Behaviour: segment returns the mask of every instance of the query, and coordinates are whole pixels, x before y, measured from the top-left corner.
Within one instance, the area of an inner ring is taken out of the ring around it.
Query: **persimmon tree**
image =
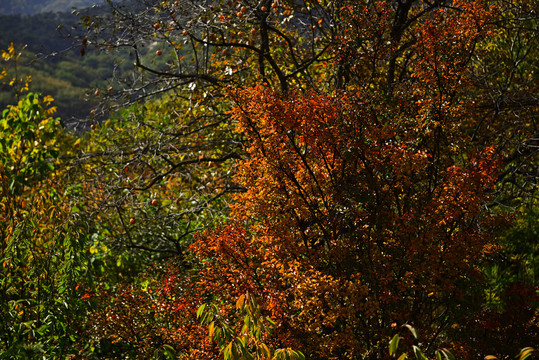
[[[145,251],[166,256],[182,254],[195,230],[209,226],[213,218],[219,218],[228,194],[245,190],[230,179],[236,162],[242,155],[242,138],[233,133],[229,113],[231,105],[224,88],[249,83],[265,83],[285,91],[291,87],[311,88],[325,85],[319,80],[328,71],[321,66],[329,61],[329,39],[332,32],[334,5],[305,2],[300,4],[264,2],[209,2],[173,1],[157,2],[133,1],[129,2],[109,2],[105,10],[96,9],[78,13],[87,29],[79,44],[84,51],[102,51],[118,58],[119,62],[134,62],[132,73],[116,72],[108,87],[91,92],[103,103],[90,116],[84,128],[95,127],[88,140],[80,144],[81,153],[74,162],[77,169],[82,170],[87,187],[96,191],[87,196],[91,203],[98,199],[95,209],[102,219],[112,219],[106,229],[114,246],[123,245],[140,253]],[[109,122],[102,121],[107,110],[114,110],[130,104]],[[147,206],[155,199],[159,206]]]

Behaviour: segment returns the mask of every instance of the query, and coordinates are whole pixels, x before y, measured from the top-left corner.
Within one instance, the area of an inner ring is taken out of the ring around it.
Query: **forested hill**
[[[47,13],[32,15],[17,14],[5,15],[0,15],[0,47],[4,49],[12,42],[16,45],[25,45],[29,51],[36,53],[45,53],[59,52],[69,47],[72,41],[67,38],[67,34],[62,35],[57,29],[62,24],[66,29],[79,20],[76,17],[68,12],[62,13]]]
[[[23,14],[28,15],[49,12],[64,12],[71,11],[72,7],[82,8],[90,6],[94,4],[104,2],[100,0],[2,0],[0,3],[0,15],[13,14]]]
[[[16,70],[20,76],[32,76],[32,90],[42,93],[52,95],[58,108],[58,115],[66,122],[70,122],[72,118],[79,118],[87,116],[92,105],[87,100],[88,89],[101,85],[111,75],[114,59],[99,53],[88,51],[85,57],[81,57],[77,41],[74,36],[68,36],[72,29],[79,21],[78,17],[68,12],[57,13],[48,12],[32,15],[17,14],[7,15],[0,15],[0,49],[5,49],[13,42],[17,50],[26,47],[18,63]],[[0,89],[0,107],[4,108],[13,102],[13,95],[9,87],[3,85]],[[18,3],[13,0],[6,3],[2,2],[2,7],[6,8],[7,4]],[[44,2],[43,6],[52,5],[53,1]],[[7,71],[16,71],[12,65]],[[31,3],[20,1],[21,5]],[[58,31],[60,24],[62,29]]]

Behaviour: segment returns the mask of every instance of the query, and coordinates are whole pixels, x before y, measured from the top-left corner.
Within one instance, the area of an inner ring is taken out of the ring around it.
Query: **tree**
[[[198,359],[217,358],[218,352],[215,346],[206,339],[207,330],[199,325],[196,316],[197,308],[202,303],[196,279],[188,273],[178,273],[178,266],[171,266],[163,272],[159,267],[150,269],[146,274],[129,283],[107,289],[103,286],[89,289],[84,299],[93,309],[83,333],[85,337],[80,339],[78,346],[86,358],[100,358],[123,359],[127,356],[139,358],[165,358]]]
[[[0,322],[0,351],[6,358],[33,358],[37,356],[62,357],[74,352],[73,345],[77,336],[77,319],[86,312],[79,298],[78,284],[83,281],[86,265],[82,257],[85,239],[81,219],[77,217],[73,194],[77,190],[64,183],[59,158],[60,152],[64,151],[71,138],[62,132],[59,119],[52,117],[55,111],[51,97],[42,97],[38,94],[29,93],[24,96],[21,92],[28,89],[29,80],[25,79],[20,87],[17,78],[7,81],[15,86],[20,98],[17,104],[9,106],[3,111],[0,120]],[[18,60],[15,49],[12,45],[8,50],[3,52],[3,58]]]
[[[469,132],[472,136],[472,141],[479,144],[494,143],[498,145],[497,150],[507,167],[500,175],[497,202],[511,208],[517,208],[519,203],[535,203],[537,198],[537,141],[539,137],[537,117],[537,74],[533,69],[536,63],[536,52],[539,32],[537,20],[538,3],[525,1],[514,4],[503,1],[496,10],[497,16],[492,25],[493,30],[490,38],[478,44],[475,55],[472,59],[472,81],[476,90],[475,105],[477,120],[470,124]]]
[[[227,194],[241,189],[233,183],[230,169],[240,156],[239,146],[241,139],[225,124],[207,122],[200,124],[191,122],[177,106],[178,102],[167,99],[133,107],[102,123],[93,123],[92,128],[78,144],[79,153],[72,160],[72,173],[85,184],[84,201],[89,205],[86,209],[90,216],[99,218],[98,228],[91,230],[101,237],[113,251],[131,254],[136,258],[183,256],[194,233],[219,221],[226,211]],[[199,112],[194,109],[191,114]],[[205,116],[201,114],[201,122]]]
[[[487,198],[487,190],[495,184],[497,166],[489,148],[455,166],[452,151],[446,147],[436,159],[429,158],[428,150],[417,147],[416,138],[421,129],[401,137],[394,129],[402,121],[375,110],[370,98],[314,95],[282,98],[265,89],[259,88],[236,93],[238,105],[234,114],[251,141],[250,158],[240,165],[238,180],[249,189],[236,197],[231,216],[231,224],[200,239],[192,248],[203,259],[207,259],[202,272],[210,294],[221,301],[228,301],[246,291],[257,294],[279,328],[287,330],[276,336],[290,337],[301,344],[299,349],[312,356],[323,358],[362,357],[369,353],[374,358],[384,357],[385,348],[380,347],[393,323],[411,322],[425,334],[422,341],[431,346],[438,341],[443,329],[461,318],[479,294],[473,292],[479,280],[478,261],[491,245],[494,218],[480,211]]]
[[[485,118],[493,108],[489,98],[493,87],[481,87],[479,81],[512,83],[507,89],[517,96],[513,73],[530,89],[535,89],[533,66],[520,59],[497,73],[492,45],[506,49],[523,34],[507,25],[512,11],[534,14],[530,4],[515,9],[512,4],[478,1],[409,1],[289,3],[211,3],[199,8],[188,2],[166,2],[138,8],[111,4],[115,22],[92,15],[82,19],[100,34],[102,24],[113,24],[102,45],[110,47],[130,47],[137,72],[135,85],[112,86],[106,96],[118,104],[170,91],[171,105],[182,110],[181,124],[191,124],[188,131],[162,131],[169,119],[156,126],[149,124],[145,112],[137,112],[137,131],[149,129],[161,139],[171,134],[198,134],[209,145],[206,130],[223,126],[228,137],[231,123],[236,125],[242,137],[227,150],[238,155],[243,144],[247,153],[238,163],[237,176],[228,183],[238,190],[226,225],[199,236],[190,247],[200,263],[196,303],[202,299],[214,303],[221,319],[241,336],[241,324],[233,303],[247,292],[260,298],[260,314],[275,321],[276,331],[263,342],[270,347],[299,349],[312,358],[387,358],[386,340],[409,324],[419,329],[426,353],[432,353],[438,343],[457,350],[469,343],[458,331],[464,324],[475,321],[483,303],[482,266],[499,248],[494,239],[505,221],[492,210],[500,196],[508,195],[500,184],[515,169],[532,169],[535,151],[532,146],[516,157],[508,156],[523,143],[532,144],[534,125],[522,127],[508,111],[486,128]],[[179,168],[194,176],[189,165],[219,159],[222,143],[205,149],[212,157],[192,158],[193,142],[178,151],[148,135],[143,146],[111,153],[126,166],[125,153],[137,160],[151,153],[150,160],[141,161],[134,177],[141,185],[130,188],[141,197]],[[170,45],[171,61],[163,64],[164,56],[142,50],[149,35]],[[522,191],[516,198],[533,194],[528,170],[517,182]],[[89,151],[80,159],[108,159],[105,151]],[[129,188],[112,183],[105,185],[105,195]],[[534,102],[518,109],[533,121]],[[502,141],[507,132],[518,134],[510,147]],[[193,296],[179,287],[174,296],[183,299]],[[99,43],[91,32],[81,44]],[[186,54],[177,46],[182,41],[192,47]],[[128,181],[118,170],[110,179]],[[246,29],[261,38],[246,40]],[[535,39],[533,27],[523,38]],[[182,255],[190,239],[180,245]],[[215,352],[200,356],[214,359]],[[511,119],[506,128],[502,119]]]
[[[80,41],[85,54],[96,49],[118,57],[120,62],[135,61],[132,71],[118,71],[107,89],[98,89],[95,93],[104,106],[96,109],[89,119],[97,126],[106,110],[134,104],[116,116],[117,122],[102,123],[85,144],[75,166],[87,173],[86,180],[90,187],[101,191],[101,196],[89,195],[89,199],[101,199],[97,211],[121,211],[112,222],[117,229],[110,231],[114,244],[123,243],[130,249],[146,250],[165,255],[182,254],[190,242],[193,230],[209,226],[214,217],[219,217],[228,194],[245,190],[231,181],[234,165],[243,155],[243,139],[233,132],[228,112],[232,106],[226,96],[226,87],[249,83],[266,83],[285,91],[291,87],[311,88],[319,83],[323,63],[330,61],[326,55],[331,28],[332,6],[321,7],[313,3],[244,3],[154,2],[134,1],[130,2],[110,2],[107,12],[97,10],[80,16],[88,31]],[[159,213],[148,211],[147,203],[157,197],[163,206],[158,206]],[[132,216],[143,227],[134,235],[135,226],[125,226]],[[137,180],[129,185],[117,180],[127,177]],[[133,143],[124,140],[134,133],[137,140]],[[153,102],[149,100],[165,94],[163,98]],[[182,188],[171,189],[173,183]],[[111,177],[100,171],[116,174]]]
[[[425,132],[437,132],[431,144],[421,144],[432,149],[432,155],[437,157],[436,143],[447,141],[470,150],[495,145],[499,154],[505,158],[506,170],[500,174],[499,202],[507,203],[533,195],[535,147],[535,102],[518,95],[515,89],[527,88],[519,94],[535,94],[532,50],[537,32],[533,17],[534,5],[528,2],[518,6],[503,2],[492,4],[482,1],[449,3],[445,1],[365,2],[214,1],[210,2],[174,1],[149,2],[137,1],[109,2],[107,8],[78,12],[87,31],[80,38],[81,51],[87,54],[95,49],[118,59],[118,68],[108,87],[95,91],[103,106],[94,109],[89,121],[97,122],[109,110],[168,94],[166,103],[156,102],[167,111],[158,125],[144,118],[155,106],[135,105],[131,115],[124,111],[117,129],[125,129],[128,133],[109,132],[108,136],[127,137],[130,128],[137,132],[140,140],[133,145],[114,140],[104,152],[90,143],[78,163],[96,169],[105,162],[118,164],[117,175],[128,154],[140,165],[129,167],[134,177],[147,179],[132,192],[142,196],[131,205],[138,209],[159,190],[155,187],[165,179],[177,178],[179,173],[197,179],[201,163],[219,163],[226,168],[223,173],[233,172],[235,160],[242,157],[242,139],[231,135],[230,102],[225,89],[247,85],[264,84],[283,93],[339,90],[350,91],[363,90],[364,94],[391,99],[387,106],[403,105],[402,112],[415,111],[415,103],[422,102]],[[183,252],[173,241],[131,241],[123,228],[122,243],[170,254]],[[466,128],[466,137],[448,138],[438,125],[448,111],[452,111],[451,120],[465,115],[465,121],[453,125]],[[124,187],[114,182],[105,182],[99,186],[109,195],[100,206],[113,209]],[[174,212],[189,214],[213,203],[201,194],[193,199],[194,203],[182,202]],[[513,96],[512,105],[501,111],[492,94],[496,91]],[[228,180],[222,188],[226,194],[244,190]],[[511,114],[519,103],[518,117],[531,119],[523,123]],[[107,176],[91,176],[91,184],[97,184]],[[517,52],[512,43],[524,44],[524,39],[530,43]],[[507,54],[507,61],[498,64],[498,55]],[[457,98],[464,103],[458,110],[454,105]],[[494,111],[496,122],[485,121]],[[178,235],[167,231],[165,235],[177,240]],[[162,221],[156,221],[157,228],[167,227]],[[204,155],[193,156],[203,146]],[[180,147],[176,146],[179,138],[185,139]],[[129,61],[134,63],[131,70],[125,65]],[[419,88],[418,81],[429,85]],[[464,102],[474,104],[473,111]],[[504,89],[494,90],[497,83]],[[422,135],[417,141],[428,141]],[[521,24],[526,30],[517,30]]]

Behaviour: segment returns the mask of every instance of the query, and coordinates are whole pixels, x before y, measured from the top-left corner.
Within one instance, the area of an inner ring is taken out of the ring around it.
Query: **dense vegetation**
[[[538,153],[539,74],[537,67],[539,35],[537,2],[473,1],[167,1],[108,2],[108,7],[82,10],[73,48],[81,62],[65,59],[29,63],[29,58],[43,50],[2,44],[4,109],[0,124],[0,358],[161,359],[419,359],[536,358],[539,340]],[[83,134],[71,131],[56,117],[62,106],[58,85],[90,99],[77,115],[85,118]],[[38,15],[51,24],[62,15]],[[55,85],[51,75],[64,81]],[[5,18],[15,24],[19,16]]]

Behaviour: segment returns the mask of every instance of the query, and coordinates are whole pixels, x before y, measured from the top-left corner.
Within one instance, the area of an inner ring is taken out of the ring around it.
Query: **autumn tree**
[[[188,1],[137,1],[108,2],[106,7],[80,11],[81,23],[87,30],[79,39],[81,55],[97,50],[117,59],[118,66],[108,86],[91,92],[103,105],[94,110],[85,126],[98,126],[106,112],[130,104],[142,103],[122,112],[115,129],[107,137],[138,138],[133,144],[119,140],[110,141],[103,152],[104,141],[98,139],[95,148],[90,142],[79,159],[80,166],[99,170],[106,162],[107,170],[122,178],[126,168],[141,181],[124,195],[125,187],[111,180],[98,186],[107,194],[100,206],[104,209],[123,208],[140,209],[134,214],[123,214],[124,220],[143,217],[160,229],[167,223],[140,211],[159,190],[156,186],[165,179],[200,178],[199,168],[224,165],[223,174],[232,173],[236,160],[242,157],[242,139],[231,134],[230,103],[225,88],[261,84],[283,92],[296,91],[358,90],[392,100],[388,106],[403,105],[402,111],[421,101],[427,132],[439,132],[433,142],[450,141],[473,148],[494,145],[508,166],[500,175],[497,202],[505,204],[528,197],[534,190],[536,121],[534,96],[536,83],[533,68],[533,50],[537,35],[534,1],[519,4],[475,2],[468,4],[442,1],[370,2],[209,1],[204,3]],[[165,254],[181,253],[185,248],[178,239],[182,234],[166,231],[161,239],[141,233],[129,239],[127,227],[123,225],[114,231],[116,239],[132,248],[143,248]],[[448,139],[435,125],[455,100],[457,91],[459,101],[467,102],[466,115],[458,125],[466,129],[466,137]],[[212,202],[192,184],[187,202],[176,195],[177,204],[163,217],[204,212]],[[228,178],[214,194],[244,191]],[[108,176],[94,171],[86,175],[93,187]],[[167,93],[166,102],[148,106],[142,104]],[[159,108],[166,112],[156,124],[149,114]],[[127,70],[126,62],[133,63],[132,71]],[[173,221],[183,228],[188,224]],[[416,83],[429,84],[420,89]]]
[[[252,141],[249,160],[242,163],[238,177],[249,189],[237,198],[232,215],[234,222],[225,229],[206,235],[193,247],[199,257],[212,259],[202,271],[207,282],[208,292],[228,301],[246,291],[258,294],[265,302],[265,307],[281,327],[281,332],[301,343],[302,351],[321,358],[364,357],[382,358],[386,349],[380,346],[390,333],[392,324],[412,323],[426,335],[422,341],[433,347],[444,328],[458,321],[481,295],[472,291],[479,280],[478,259],[490,251],[493,219],[480,210],[487,199],[485,190],[493,186],[496,176],[496,162],[491,159],[492,152],[488,148],[455,166],[450,149],[445,149],[438,159],[431,159],[427,151],[416,147],[416,134],[397,135],[398,124],[371,105],[370,98],[318,95],[281,98],[261,88],[238,93],[240,106],[235,114]]]
[[[387,358],[387,339],[410,324],[419,329],[420,341],[429,353],[439,344],[450,347],[464,358],[476,357],[464,330],[479,312],[484,298],[481,267],[500,249],[494,240],[502,222],[493,211],[495,205],[533,196],[535,120],[533,47],[536,31],[534,4],[478,1],[274,2],[212,2],[200,7],[190,2],[138,3],[140,8],[111,3],[113,22],[98,15],[82,18],[95,31],[81,40],[84,52],[101,43],[109,52],[124,46],[134,62],[137,75],[95,93],[121,104],[168,92],[171,116],[153,123],[145,111],[135,112],[133,133],[148,134],[134,149],[111,136],[118,128],[103,124],[115,150],[108,152],[84,147],[79,165],[93,170],[90,159],[117,166],[106,184],[95,182],[104,199],[118,199],[123,190],[139,213],[152,197],[144,194],[173,182],[177,171],[193,178],[192,165],[215,163],[221,154],[235,154],[221,162],[232,167],[240,160],[237,177],[227,177],[228,188],[243,191],[235,196],[228,224],[199,236],[191,248],[200,262],[196,302],[214,303],[220,316],[241,337],[242,323],[234,304],[246,292],[260,298],[261,313],[274,321],[277,329],[263,341],[271,347],[299,349],[312,358]],[[224,153],[209,140],[214,128],[225,130],[216,137],[236,140]],[[188,124],[181,132],[160,130],[175,123]],[[191,298],[181,285],[177,285],[175,299]],[[180,202],[171,214],[183,214],[190,205]],[[169,146],[185,135],[185,148]],[[200,153],[189,153],[201,143],[210,145]],[[123,341],[136,343],[138,337],[123,333]],[[497,64],[497,55],[506,50],[505,63]],[[242,136],[232,135],[230,124],[235,124]],[[107,308],[121,319],[123,309]],[[137,173],[120,175],[131,170],[131,158]],[[183,255],[190,238],[179,246]],[[216,358],[215,351],[199,357]],[[132,242],[132,248],[141,248],[141,241]],[[147,239],[143,228],[138,239]],[[154,241],[153,249],[165,249]]]
[[[430,349],[437,342],[450,342],[457,351],[467,341],[458,337],[449,338],[448,328],[466,325],[466,314],[477,312],[482,296],[480,260],[496,249],[493,239],[498,224],[488,206],[500,175],[500,143],[478,143],[470,130],[485,116],[474,107],[473,99],[481,96],[475,85],[477,46],[498,31],[494,24],[501,9],[481,1],[460,3],[426,2],[351,4],[343,9],[342,47],[338,48],[339,86],[342,90],[330,96],[289,94],[282,97],[263,87],[234,93],[237,97],[236,118],[249,139],[249,159],[241,163],[238,180],[249,189],[233,204],[232,225],[203,238],[193,248],[201,258],[214,261],[203,270],[211,294],[231,302],[244,291],[256,293],[266,300],[265,308],[278,322],[286,335],[274,341],[304,341],[302,350],[321,358],[383,358],[385,349],[380,346],[393,324],[398,329],[406,322],[414,323],[425,336],[421,341]],[[476,356],[470,348],[461,356]],[[519,351],[514,347],[508,355]]]
[[[328,51],[332,30],[334,6],[307,2],[295,4],[266,1],[259,3],[169,1],[161,2],[109,2],[107,9],[93,9],[79,14],[87,31],[80,39],[81,52],[101,51],[118,58],[118,62],[133,62],[132,72],[116,71],[108,87],[94,90],[91,95],[102,101],[102,106],[95,109],[83,126],[95,128],[80,145],[81,152],[74,163],[89,188],[88,199],[102,219],[111,219],[110,224],[104,226],[112,243],[139,253],[152,253],[167,257],[183,253],[191,240],[192,233],[211,224],[222,216],[229,194],[245,190],[232,181],[233,167],[243,155],[243,139],[233,130],[228,112],[232,106],[224,90],[229,86],[263,83],[286,92],[290,87],[308,89],[327,86],[319,80],[329,71],[322,66],[331,60]],[[103,121],[103,115],[126,106],[108,122]]]
[[[62,129],[58,118],[53,117],[55,110],[51,97],[29,92],[29,78],[19,75],[15,78],[6,77],[8,72],[2,71],[1,77],[14,87],[18,96],[15,104],[4,109],[0,118],[0,326],[0,351],[5,358],[63,357],[74,352],[73,345],[77,337],[78,326],[76,322],[86,312],[79,298],[78,283],[82,281],[87,270],[83,255],[85,240],[81,219],[76,215],[77,204],[74,194],[77,190],[65,183],[59,157],[71,139]],[[21,54],[12,45],[1,54],[4,60],[15,63]]]
[[[484,145],[488,143],[497,144],[497,152],[506,165],[498,180],[499,184],[497,202],[515,208],[523,202],[529,205],[537,201],[537,183],[538,167],[537,154],[538,128],[537,107],[539,103],[536,95],[539,82],[535,71],[537,54],[536,54],[539,32],[537,20],[538,4],[533,1],[524,1],[518,3],[502,2],[498,4],[497,15],[493,22],[491,37],[478,44],[476,53],[472,60],[473,67],[471,78],[473,85],[477,90],[474,105],[476,120],[470,124],[469,132],[473,142]]]
[[[177,272],[184,265],[170,264],[165,272],[157,267],[150,269],[144,277],[108,289],[104,286],[89,289],[81,299],[94,309],[87,319],[82,333],[84,337],[79,339],[78,346],[83,357],[90,358],[123,359],[127,357],[144,358],[174,358],[191,359],[218,358],[218,350],[206,336],[207,329],[201,326],[196,317],[197,308],[203,303],[196,279],[192,274]],[[176,291],[181,288],[181,292]]]

